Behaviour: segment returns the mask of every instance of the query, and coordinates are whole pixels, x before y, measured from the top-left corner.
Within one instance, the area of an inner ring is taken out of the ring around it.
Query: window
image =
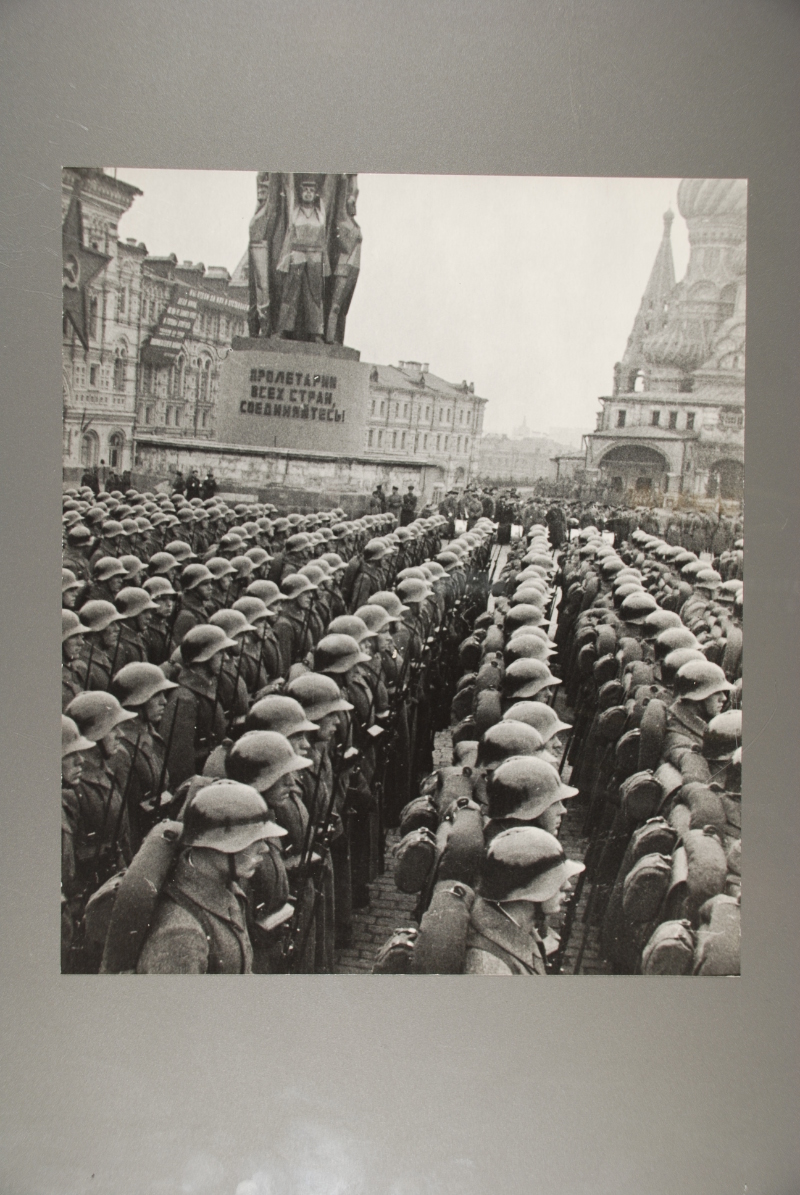
[[[443,421],[444,413],[443,409],[439,409],[439,420],[440,424]]]
[[[469,443],[469,438],[465,436],[464,441],[464,451],[466,452],[468,451]]]
[[[451,410],[448,408],[446,412],[446,421],[449,423],[451,420]]]
[[[401,448],[404,449],[406,448],[406,432],[403,432],[401,438]]]
[[[398,417],[399,413],[399,403],[395,401],[395,417]]]
[[[651,413],[651,426],[659,426],[660,422],[660,416],[661,412],[657,410]]]
[[[378,447],[382,447],[383,437],[383,432],[382,430],[378,432]]]
[[[201,415],[201,427],[205,429],[207,427],[208,417],[208,411],[204,410]]]
[[[639,370],[634,377],[633,388],[634,392],[640,393],[644,391],[644,374]]]
[[[669,427],[673,429],[677,428],[678,411],[669,411]]]
[[[404,404],[403,414],[404,418],[408,417],[409,406],[408,402]]]
[[[617,410],[617,420],[616,424],[617,428],[624,428],[626,424],[626,410]]]
[[[384,414],[385,406],[385,402],[381,400],[380,409],[380,415],[383,416]]]
[[[124,316],[126,310],[127,296],[127,292],[126,287],[122,286],[118,292],[117,297],[117,318],[119,319]]]
[[[691,412],[687,414],[686,421],[686,430],[693,430],[695,425],[695,412]]]
[[[444,448],[446,452],[447,451],[449,447],[449,436],[445,436]]]
[[[464,417],[464,413],[463,409],[459,411],[459,423],[463,425]]]
[[[150,405],[145,408],[145,423],[149,425],[153,423],[154,411],[154,407]]]
[[[99,368],[97,364],[91,364],[89,372],[89,383],[91,387],[96,387],[98,384],[98,380]]]
[[[392,446],[394,449],[397,445],[397,433],[396,431],[392,433]]]
[[[425,418],[427,421],[430,417],[430,406],[426,406],[425,411]]]
[[[142,373],[142,388],[144,394],[152,394],[153,372],[152,364],[148,363],[144,365]]]
[[[368,434],[368,447],[373,447],[373,443],[374,433],[371,429]]]
[[[124,391],[125,385],[125,365],[124,350],[119,349],[115,356],[113,374],[113,387],[115,391]]]
[[[165,425],[168,426],[171,424],[172,414],[172,408],[167,405],[165,412]]]
[[[211,362],[207,358],[202,364],[198,374],[197,391],[199,402],[207,402],[209,397],[210,383],[210,370]]]
[[[73,368],[73,373],[75,388],[81,390],[85,388],[86,378],[86,368],[84,363],[80,362],[75,362]]]
[[[80,458],[82,467],[87,468],[97,464],[98,456],[98,438],[95,432],[91,431],[84,433],[81,439],[81,447]]]
[[[109,440],[109,467],[113,469],[121,467],[124,443],[124,438],[121,433],[115,432],[110,435]]]
[[[423,442],[423,449],[427,451],[428,445],[428,435],[424,433]]]
[[[99,306],[97,296],[90,297],[89,310],[89,322],[88,333],[90,338],[97,338],[97,326]]]
[[[371,403],[371,415],[375,415],[376,404],[376,400],[373,399]]]
[[[182,410],[180,407],[175,407],[174,418],[175,426],[180,426],[181,422]]]
[[[471,416],[472,412],[468,410],[467,413],[466,423],[469,425],[471,421]]]
[[[461,436],[458,436],[457,441],[457,452],[459,452],[460,454],[461,448]]]
[[[414,439],[414,451],[416,452],[419,446],[419,433],[416,433]]]
[[[436,440],[436,446],[437,450],[441,450],[441,435],[437,435]]]

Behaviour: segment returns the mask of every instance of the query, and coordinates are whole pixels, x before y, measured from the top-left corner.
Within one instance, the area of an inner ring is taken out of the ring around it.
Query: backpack
[[[695,951],[695,938],[690,923],[685,920],[669,920],[658,925],[645,946],[642,954],[641,969],[643,975],[691,975]]]
[[[739,898],[718,894],[703,904],[699,912],[699,925],[697,931],[693,975],[737,975],[741,973],[740,960],[741,912]]]
[[[662,754],[666,730],[667,714],[667,707],[662,701],[654,697],[646,704],[639,726],[641,738],[639,746],[638,767],[640,771],[647,769],[655,769],[658,765]]]
[[[468,765],[454,766],[440,768],[436,774],[437,780],[437,785],[433,796],[433,800],[439,819],[443,819],[453,804],[460,798],[473,799],[473,787],[472,770]]]
[[[181,822],[162,821],[151,829],[127,869],[114,875],[93,894],[87,903],[84,920],[87,942],[103,951],[100,972],[114,974],[135,972],[139,956],[158,904],[160,894],[171,874],[178,852],[183,827]]]
[[[429,795],[423,795],[412,800],[401,810],[399,826],[400,836],[402,837],[414,830],[424,827],[432,832],[436,831],[439,821],[437,810]]]
[[[463,883],[444,880],[435,884],[428,908],[422,918],[411,961],[410,971],[415,974],[463,974],[466,956],[466,941],[475,894],[471,887]]]
[[[404,835],[395,849],[395,860],[394,875],[395,885],[399,891],[410,894],[420,893],[434,865],[437,851],[437,842],[432,832],[423,826]]]
[[[474,695],[474,724],[477,732],[475,737],[479,738],[492,726],[502,720],[502,708],[500,694],[496,689],[487,689]]]
[[[670,859],[665,855],[658,853],[651,853],[640,858],[629,871],[624,881],[622,904],[626,920],[635,923],[644,923],[651,922],[657,917],[669,888],[672,868]]]
[[[662,798],[661,786],[649,770],[635,772],[627,777],[620,787],[619,794],[621,808],[633,822],[639,822],[655,817],[658,812]],[[639,732],[628,732],[636,734]]]
[[[443,844],[437,870],[437,880],[457,880],[464,884],[473,884],[477,878],[485,850],[482,814],[478,805],[469,797],[459,797],[450,807],[444,816],[439,842]]]
[[[395,929],[391,935],[378,951],[372,969],[372,974],[406,974],[410,972],[417,938],[419,931],[416,927],[404,927]]]

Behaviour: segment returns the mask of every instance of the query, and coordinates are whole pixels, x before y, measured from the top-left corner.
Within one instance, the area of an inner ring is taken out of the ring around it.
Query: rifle
[[[122,626],[118,625],[117,635],[113,654],[110,667],[109,681],[113,680],[115,663],[117,658],[119,643],[120,643]]]
[[[167,773],[168,763],[180,702],[178,697],[176,697],[175,705],[168,735],[165,744],[165,754],[158,785],[158,791],[157,795],[159,800],[164,790],[164,785]]]
[[[238,692],[238,685],[240,677],[244,652],[244,644],[243,640],[240,644],[237,667],[234,681],[232,705],[229,718],[226,724],[225,736],[229,735],[236,716],[236,700]]]
[[[89,687],[95,644],[94,638],[92,638],[90,645],[88,660],[86,666],[84,685],[85,689],[88,691]]]

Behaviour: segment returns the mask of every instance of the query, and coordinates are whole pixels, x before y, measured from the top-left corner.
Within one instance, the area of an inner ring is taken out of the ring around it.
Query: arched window
[[[644,391],[644,375],[642,371],[638,371],[634,379],[633,386],[633,392],[640,393]]]
[[[82,434],[80,458],[82,468],[89,468],[97,464],[98,458],[99,441],[97,435],[94,431],[87,431]]]
[[[124,435],[120,432],[113,432],[109,437],[109,467],[115,469],[122,466],[122,462],[124,447]]]

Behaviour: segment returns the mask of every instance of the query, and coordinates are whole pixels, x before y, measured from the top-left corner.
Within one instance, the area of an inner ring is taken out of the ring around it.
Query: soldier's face
[[[144,707],[145,718],[150,725],[157,725],[160,721],[162,717],[167,703],[167,699],[164,692],[159,692],[149,699]]]
[[[562,909],[570,891],[571,885],[569,880],[566,880],[557,893],[547,900],[540,903],[542,912],[548,915],[553,915],[559,913]]]
[[[77,599],[78,589],[72,588],[64,591],[62,595],[62,607],[66,609],[74,609]]]
[[[309,741],[305,733],[303,732],[289,736],[289,741],[293,748],[296,754],[307,757],[310,749]]]
[[[124,578],[118,574],[110,578],[107,582],[107,587],[112,594],[117,594],[122,587]]]
[[[287,773],[279,778],[273,786],[261,793],[267,803],[278,801],[283,798],[291,791],[294,786],[294,773]]]
[[[64,658],[68,663],[78,658],[83,648],[84,642],[84,635],[73,635],[64,641],[62,648]]]
[[[709,719],[714,717],[721,712],[725,704],[726,696],[724,693],[715,693],[704,700],[703,705],[706,714]]]
[[[294,602],[300,611],[305,611],[311,606],[313,595],[311,591],[307,591],[298,595]]]
[[[249,879],[254,875],[260,859],[267,852],[268,848],[265,840],[259,840],[233,855],[235,875],[240,879]]]
[[[76,783],[82,773],[82,756],[80,751],[66,756],[62,760],[62,784],[70,786]]]
[[[318,720],[318,727],[317,736],[320,741],[326,743],[330,742],[335,735],[339,725],[338,715],[335,713],[330,713]]]
[[[119,726],[115,726],[105,735],[101,741],[104,753],[108,756],[112,755],[120,743],[122,736]]]
[[[557,835],[563,816],[566,811],[564,804],[560,801],[557,801],[542,813],[539,818],[538,822],[542,829],[555,836]]]

